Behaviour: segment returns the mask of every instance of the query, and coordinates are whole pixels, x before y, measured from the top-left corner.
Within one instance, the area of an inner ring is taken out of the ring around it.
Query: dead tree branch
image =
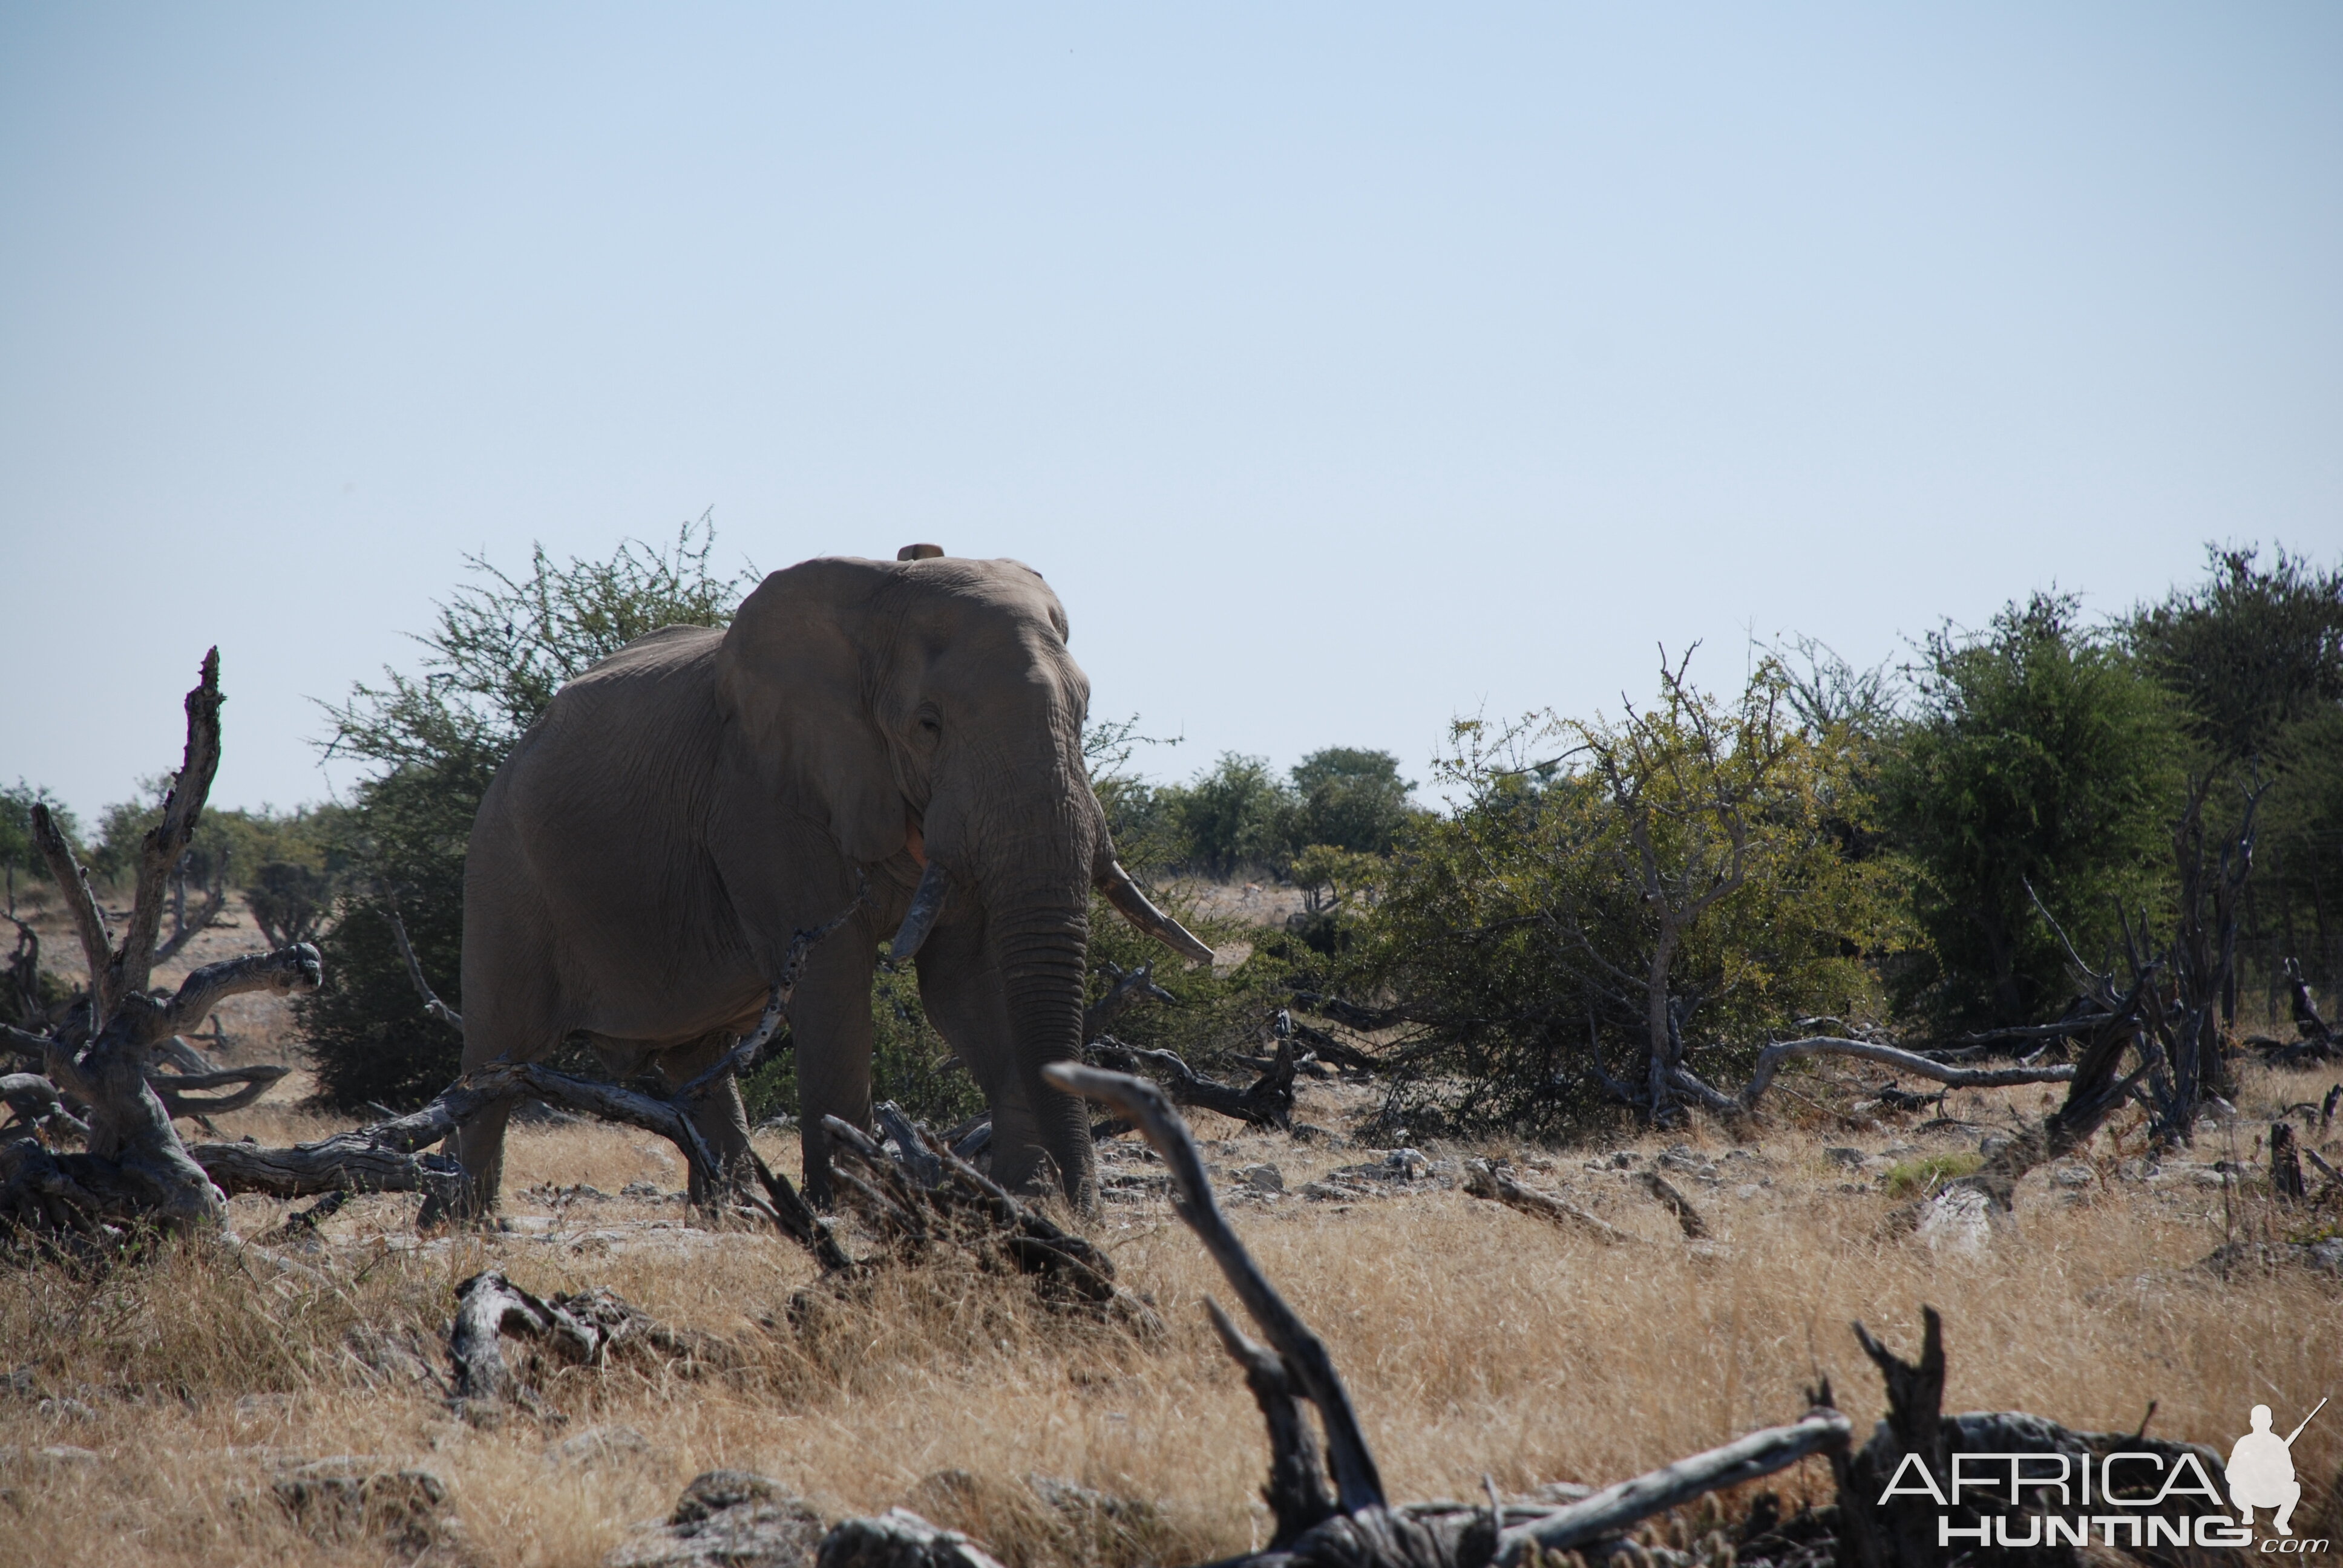
[[[1037,1277],[1046,1299],[1056,1297],[1104,1310],[1150,1334],[1159,1332],[1161,1323],[1152,1310],[1121,1288],[1111,1259],[1087,1238],[1064,1229],[980,1173],[932,1134],[904,1119],[890,1104],[880,1113],[890,1128],[887,1145],[837,1117],[824,1119],[840,1164],[836,1172],[852,1201],[900,1259],[917,1258],[938,1245],[954,1245],[978,1251],[996,1247],[1021,1272]]]
[[[1302,1409],[1305,1396],[1280,1353],[1248,1338],[1236,1327],[1215,1300],[1204,1299],[1207,1314],[1224,1348],[1241,1368],[1265,1421],[1272,1452],[1269,1477],[1262,1493],[1277,1523],[1270,1545],[1272,1552],[1288,1548],[1335,1513],[1317,1440]]]
[[[1384,1497],[1378,1470],[1361,1431],[1347,1392],[1324,1345],[1263,1275],[1220,1211],[1192,1137],[1161,1090],[1141,1079],[1061,1061],[1044,1068],[1043,1076],[1060,1090],[1106,1101],[1131,1119],[1165,1162],[1174,1182],[1175,1211],[1200,1239],[1238,1297],[1321,1414],[1326,1432],[1339,1505],[1345,1514],[1383,1508]]]
[[[149,1073],[148,1082],[175,1120],[217,1114],[245,1108],[262,1097],[267,1090],[290,1073],[291,1068],[271,1064],[195,1073]],[[197,1091],[232,1089],[232,1092],[207,1098],[191,1098]]]
[[[1091,1057],[1111,1066],[1134,1070],[1142,1063],[1159,1070],[1170,1076],[1169,1092],[1174,1103],[1187,1108],[1207,1110],[1259,1128],[1291,1131],[1297,1066],[1290,1037],[1282,1035],[1272,1064],[1252,1085],[1242,1090],[1202,1077],[1172,1050],[1133,1048],[1105,1035],[1095,1040],[1090,1049]]]
[[[1471,1196],[1499,1201],[1534,1216],[1612,1244],[1638,1242],[1642,1239],[1620,1230],[1564,1199],[1524,1186],[1486,1161],[1476,1160],[1466,1162],[1465,1190]]]
[[[1044,1077],[1061,1089],[1108,1102],[1141,1129],[1172,1173],[1175,1211],[1202,1241],[1270,1343],[1255,1346],[1208,1302],[1222,1345],[1244,1371],[1270,1432],[1273,1464],[1265,1495],[1279,1521],[1272,1548],[1222,1565],[1236,1568],[1479,1568],[1493,1562],[1516,1566],[1540,1549],[1562,1550],[1620,1533],[1638,1521],[1716,1489],[1776,1472],[1814,1452],[1844,1450],[1851,1429],[1845,1415],[1820,1404],[1795,1424],[1754,1433],[1562,1508],[1429,1503],[1395,1507],[1386,1504],[1378,1470],[1327,1348],[1267,1280],[1219,1211],[1193,1139],[1161,1089],[1143,1079],[1061,1061],[1044,1068]],[[1335,1494],[1330,1501],[1297,1396],[1317,1406],[1332,1463]]]
[[[1762,1050],[1749,1082],[1736,1098],[1741,1110],[1753,1111],[1786,1061],[1823,1055],[1850,1057],[1885,1066],[1952,1087],[1990,1088],[2072,1081],[2077,1070],[2071,1065],[1984,1069],[1951,1066],[1924,1055],[1881,1043],[1833,1037],[1812,1037],[1770,1044]]]
[[[440,999],[429,985],[403,922],[397,905],[395,892],[387,880],[377,883],[384,900],[385,915],[413,985],[422,999],[426,1013],[462,1033],[464,1028],[462,1016]]]
[[[86,869],[80,865],[45,803],[35,801],[30,811],[34,838],[72,918],[89,977],[93,1017],[102,1017],[108,1008],[107,980],[112,951],[112,935],[90,883]]]
[[[1081,1038],[1087,1042],[1099,1040],[1127,1009],[1141,999],[1175,1004],[1178,999],[1153,981],[1151,960],[1128,972],[1110,961],[1101,967],[1113,982],[1107,992],[1085,1010]]]
[[[722,1364],[731,1359],[721,1342],[669,1329],[603,1288],[540,1299],[511,1282],[499,1269],[490,1269],[461,1283],[448,1346],[453,1372],[453,1404],[469,1416],[492,1418],[498,1405],[515,1405],[534,1415],[559,1419],[538,1393],[529,1387],[505,1358],[501,1339],[508,1334],[532,1341],[556,1360],[589,1366],[602,1366],[615,1354],[639,1348],[686,1364]]]
[[[40,1037],[41,1072],[65,1104],[86,1108],[84,1152],[53,1152],[25,1135],[0,1146],[0,1214],[43,1242],[68,1235],[97,1241],[116,1227],[148,1222],[165,1229],[221,1229],[226,1218],[225,1199],[172,1126],[176,1091],[155,1085],[159,1057],[173,1037],[196,1028],[227,997],[252,992],[289,993],[315,989],[321,977],[319,955],[307,944],[204,966],[186,976],[174,995],[147,990],[167,879],[186,851],[217,766],[220,751],[218,661],[216,648],[204,658],[197,685],[186,698],[187,733],[183,760],[156,826],[143,839],[133,910],[118,944],[114,945],[87,879],[49,812],[35,807],[35,831],[76,925],[92,979],[87,1035]],[[228,1108],[234,1094],[193,1109]]]
[[[1503,1568],[1514,1568],[1534,1547],[1548,1551],[1569,1550],[1624,1533],[1637,1522],[1715,1491],[1776,1473],[1810,1455],[1843,1448],[1850,1438],[1851,1422],[1836,1410],[1822,1405],[1794,1423],[1760,1431],[1614,1486],[1548,1514],[1537,1523],[1506,1529],[1494,1560]]]
[[[1699,1212],[1680,1191],[1655,1171],[1638,1172],[1639,1183],[1674,1217],[1686,1240],[1705,1240],[1711,1234]]]
[[[2006,1521],[2036,1516],[2023,1530],[2026,1540],[2040,1538],[2042,1512],[2065,1512],[2058,1489],[2038,1490],[2023,1504],[1994,1489],[1954,1486],[1948,1499],[1932,1495],[1922,1485],[1892,1486],[1916,1458],[1934,1487],[1945,1485],[1959,1455],[2025,1453],[2093,1464],[2118,1452],[2154,1460],[2153,1472],[2168,1477],[2184,1459],[2203,1466],[2207,1480],[2221,1474],[2220,1460],[2208,1450],[2144,1436],[2144,1432],[2075,1432],[2024,1412],[1982,1412],[1946,1415],[1942,1409],[1947,1367],[1941,1317],[1933,1308],[1923,1307],[1924,1338],[1918,1361],[1906,1362],[1858,1322],[1852,1326],[1859,1343],[1884,1377],[1887,1413],[1862,1449],[1835,1457],[1841,1563],[1880,1568],[1940,1568],[1963,1558],[1946,1542],[1956,1531],[1976,1541],[1979,1523],[1994,1528],[1983,1540],[2013,1540]],[[2155,1504],[2145,1495],[2104,1501],[2126,1511],[2178,1521],[2185,1539],[2189,1517],[2203,1504],[2176,1491],[2168,1503]]]
[[[2151,1002],[2159,965],[2151,963],[2140,970],[2130,990],[2094,1030],[2073,1069],[2066,1097],[2058,1109],[1997,1148],[1977,1171],[1949,1185],[1971,1187],[1986,1194],[1989,1201],[2005,1213],[2013,1208],[2016,1183],[2036,1166],[2063,1157],[2087,1142],[2107,1118],[2127,1100],[2151,1064],[2145,1062],[2129,1076],[2117,1078],[2127,1051],[2140,1038],[2142,1008]]]

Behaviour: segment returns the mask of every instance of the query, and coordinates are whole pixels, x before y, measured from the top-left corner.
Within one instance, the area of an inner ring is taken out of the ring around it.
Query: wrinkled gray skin
[[[819,558],[771,575],[743,602],[729,630],[669,627],[639,639],[565,686],[497,773],[477,818],[467,864],[463,980],[467,1070],[498,1058],[539,1060],[576,1030],[590,1035],[607,1067],[624,1072],[653,1061],[679,1086],[755,1023],[790,939],[864,899],[853,919],[814,950],[791,1005],[809,1196],[830,1197],[824,1113],[867,1126],[870,1117],[871,980],[877,944],[895,934],[926,858],[950,875],[945,911],[915,959],[925,1008],[994,1108],[993,1176],[1016,1190],[1056,1173],[1077,1203],[1093,1199],[1096,1170],[1083,1104],[1041,1081],[1043,1064],[1079,1056],[1090,889],[1111,863],[1111,843],[1081,755],[1089,684],[1067,651],[1065,613],[1039,575],[1018,563],[943,558],[908,562]],[[467,1128],[457,1149],[485,1207],[501,1185],[502,1116]],[[748,1148],[740,1099],[731,1088],[704,1102],[699,1124],[728,1165]]]

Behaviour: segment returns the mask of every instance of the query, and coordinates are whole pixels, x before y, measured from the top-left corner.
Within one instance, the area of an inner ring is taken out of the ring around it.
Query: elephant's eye
[[[924,732],[931,736],[940,734],[940,719],[932,712],[921,712],[917,719],[918,727]]]

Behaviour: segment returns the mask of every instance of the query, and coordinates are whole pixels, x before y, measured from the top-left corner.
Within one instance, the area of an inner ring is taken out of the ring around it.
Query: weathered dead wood
[[[1141,999],[1176,1004],[1177,998],[1154,982],[1151,960],[1126,972],[1111,962],[1102,963],[1101,967],[1112,982],[1107,992],[1085,1010],[1081,1038],[1086,1041],[1097,1040],[1129,1007]]]
[[[1376,1058],[1325,1031],[1294,1021],[1292,1026],[1292,1034],[1303,1043],[1321,1060],[1337,1068],[1353,1072],[1372,1074],[1382,1071],[1384,1066]]]
[[[2343,1193],[2343,1174],[2318,1154],[2316,1149],[2305,1144],[2301,1146],[2301,1152],[2328,1180],[2329,1187],[2324,1191],[2328,1193]]]
[[[444,1204],[458,1201],[464,1178],[460,1165],[447,1157],[407,1151],[369,1141],[370,1128],[291,1148],[274,1148],[241,1142],[216,1141],[191,1145],[189,1154],[224,1194],[259,1193],[288,1199],[336,1192],[419,1192]]]
[[[1736,1098],[1741,1110],[1753,1111],[1786,1061],[1823,1055],[1844,1056],[1869,1061],[1956,1088],[1991,1088],[2072,1081],[2076,1069],[2071,1065],[1981,1069],[1953,1066],[1919,1053],[1880,1043],[1834,1037],[1812,1037],[1765,1046],[1749,1081]]]
[[[1221,1213],[1192,1135],[1161,1088],[1142,1079],[1061,1061],[1042,1070],[1054,1086],[1112,1104],[1146,1136],[1172,1173],[1174,1211],[1199,1238],[1267,1339],[1268,1347],[1252,1345],[1209,1302],[1217,1332],[1252,1385],[1271,1433],[1273,1469],[1266,1495],[1279,1519],[1278,1541],[1268,1551],[1229,1561],[1232,1568],[1479,1568],[1492,1562],[1516,1566],[1539,1549],[1564,1549],[1621,1533],[1638,1521],[1716,1489],[1776,1472],[1812,1453],[1845,1449],[1851,1428],[1837,1411],[1817,1406],[1797,1423],[1755,1433],[1647,1474],[1564,1508],[1432,1503],[1388,1506],[1375,1462],[1327,1348],[1271,1284]],[[1297,1393],[1318,1407],[1336,1486],[1330,1504],[1293,1399]]]
[[[1277,1523],[1269,1546],[1272,1552],[1287,1548],[1335,1513],[1317,1440],[1302,1411],[1303,1393],[1279,1353],[1245,1337],[1212,1297],[1204,1298],[1208,1316],[1225,1350],[1239,1365],[1262,1414],[1268,1432],[1272,1454],[1269,1475],[1262,1493]]]
[[[59,1091],[45,1077],[31,1073],[0,1074],[0,1101],[8,1105],[18,1123],[30,1130],[46,1126],[85,1140],[90,1129],[71,1112]]]
[[[1885,1417],[1863,1447],[1834,1457],[1842,1563],[1852,1568],[1944,1568],[1964,1547],[1945,1544],[1951,1528],[1969,1531],[2001,1515],[2016,1519],[2050,1507],[2050,1498],[2038,1489],[2021,1505],[1991,1488],[1952,1489],[1942,1503],[1914,1481],[1909,1461],[1916,1456],[1933,1486],[1947,1489],[1956,1455],[2064,1455],[2070,1461],[2100,1461],[2118,1452],[2156,1458],[2151,1493],[2184,1457],[2195,1461],[2209,1483],[2222,1474],[2219,1458],[2207,1449],[2147,1437],[2144,1431],[2112,1432],[2075,1431],[2023,1411],[1943,1413],[1946,1363],[1941,1316],[1925,1306],[1922,1350],[1917,1362],[1906,1362],[1856,1322],[1852,1330],[1884,1379],[1888,1406]],[[2164,1505],[2149,1508],[2144,1494],[2115,1503],[2128,1513],[2158,1514],[2186,1529],[2201,1503],[2177,1493]],[[2092,1558],[2044,1543],[2040,1553],[2006,1554],[2007,1560],[2079,1568]],[[2034,1541],[2043,1529],[2038,1521],[2016,1533]],[[1900,1473],[1907,1485],[1890,1488]]]
[[[327,1192],[308,1209],[297,1211],[289,1214],[277,1225],[252,1238],[254,1243],[264,1246],[296,1242],[316,1246],[321,1224],[346,1206],[352,1194],[346,1189]]]
[[[1484,1160],[1466,1162],[1464,1189],[1470,1195],[1501,1202],[1538,1218],[1611,1244],[1639,1242],[1642,1239],[1613,1226],[1591,1212],[1558,1196],[1527,1187]]]
[[[1703,1218],[1683,1193],[1656,1171],[1647,1171],[1637,1173],[1637,1181],[1652,1197],[1668,1210],[1676,1220],[1685,1238],[1689,1240],[1705,1240],[1711,1235]]]
[[[1345,1514],[1384,1507],[1384,1496],[1377,1467],[1361,1431],[1347,1392],[1324,1345],[1262,1274],[1219,1210],[1193,1139],[1160,1089],[1141,1079],[1061,1061],[1043,1068],[1044,1078],[1061,1090],[1109,1102],[1131,1120],[1163,1160],[1172,1179],[1175,1211],[1200,1239],[1244,1306],[1322,1415],[1340,1507]]]
[[[1137,1070],[1142,1064],[1168,1074],[1170,1097],[1178,1106],[1209,1111],[1263,1129],[1291,1131],[1296,1068],[1290,1037],[1281,1036],[1273,1062],[1252,1085],[1242,1090],[1202,1077],[1172,1050],[1133,1048],[1105,1035],[1092,1041],[1088,1054],[1100,1062],[1126,1070]]]
[[[1758,1432],[1624,1482],[1549,1513],[1538,1522],[1505,1529],[1494,1561],[1504,1568],[1522,1563],[1533,1547],[1551,1551],[1569,1550],[1624,1533],[1637,1522],[1713,1492],[1776,1473],[1812,1454],[1843,1449],[1850,1438],[1851,1422],[1836,1410],[1821,1405],[1794,1423]]]
[[[105,927],[85,878],[44,807],[35,807],[36,836],[70,906],[85,902],[87,910],[75,907],[75,925],[93,969],[94,1019],[108,1016],[126,996],[145,990],[152,968],[168,878],[186,853],[218,765],[221,749],[219,711],[224,699],[218,685],[218,655],[216,648],[206,651],[196,685],[184,699],[188,730],[182,762],[164,803],[160,821],[142,838],[131,915],[119,944],[100,961],[91,950],[93,936],[103,952]]]
[[[206,903],[191,917],[186,908],[186,879],[184,856],[169,878],[173,928],[172,935],[159,943],[152,952],[150,962],[157,966],[174,958],[202,931],[221,924],[228,900],[223,868],[216,869],[213,886],[206,890]]]
[[[2290,958],[2286,960],[2283,968],[2289,995],[2292,1020],[2302,1037],[2331,1042],[2334,1031],[2317,1009],[2298,960]]]
[[[36,801],[30,809],[32,834],[72,919],[88,974],[92,1016],[103,1016],[108,1006],[106,990],[112,953],[112,934],[90,883],[86,869],[80,865],[45,803]]]
[[[934,1243],[955,1245],[980,1251],[994,1246],[1024,1273],[1037,1277],[1046,1295],[1101,1308],[1150,1335],[1160,1332],[1161,1322],[1152,1310],[1119,1286],[1111,1260],[1091,1241],[1061,1226],[974,1169],[939,1139],[885,1106],[890,1142],[883,1145],[860,1129],[834,1117],[824,1120],[839,1163],[836,1171],[852,1201],[888,1243],[894,1259],[919,1258]],[[868,1269],[878,1260],[866,1260],[856,1268]]]
[[[514,1405],[534,1415],[559,1419],[540,1395],[528,1385],[504,1356],[502,1339],[507,1334],[532,1341],[556,1360],[589,1366],[602,1366],[614,1353],[639,1348],[689,1366],[723,1364],[732,1359],[722,1341],[671,1330],[602,1287],[542,1300],[511,1282],[500,1269],[489,1269],[460,1283],[449,1342],[454,1407],[475,1418],[492,1417],[498,1406]]]
[[[750,1165],[766,1192],[780,1232],[809,1249],[826,1273],[850,1269],[854,1262],[835,1237],[830,1221],[816,1212],[790,1181],[774,1172],[752,1149]]]
[[[2146,1060],[2128,1076],[2117,1077],[2127,1052],[2141,1036],[2140,1010],[2152,1002],[2159,964],[2148,963],[2140,969],[2130,990],[2093,1030],[2077,1060],[2066,1099],[2056,1111],[1996,1147],[1978,1171],[1947,1184],[1976,1189],[2005,1215],[2013,1209],[2016,1186],[2034,1167],[2066,1156],[2089,1141],[2107,1118],[2126,1102],[2152,1063]]]
[[[41,1073],[86,1125],[84,1152],[51,1152],[24,1136],[0,1148],[0,1217],[39,1236],[72,1234],[95,1240],[111,1227],[144,1222],[167,1229],[222,1227],[226,1200],[175,1132],[172,1106],[154,1083],[160,1056],[175,1036],[194,1029],[229,996],[261,991],[281,995],[315,989],[322,976],[317,951],[307,944],[202,966],[186,976],[174,995],[147,991],[166,879],[187,849],[219,760],[218,658],[213,648],[186,701],[187,731],[184,759],[157,824],[142,841],[133,910],[118,944],[109,945],[110,935],[85,876],[46,808],[35,808],[35,833],[75,923],[92,978],[86,1030],[41,1038]],[[216,1101],[196,1109],[228,1108]]]
[[[1888,1404],[1883,1443],[1875,1437],[1872,1448],[1892,1446],[1897,1465],[1907,1455],[1917,1455],[1932,1475],[1946,1474],[1942,1409],[1946,1368],[1941,1316],[1933,1307],[1923,1307],[1924,1340],[1919,1361],[1907,1363],[1872,1336],[1859,1321],[1852,1325],[1854,1334],[1884,1379]],[[1884,1525],[1875,1520],[1875,1496],[1886,1490],[1884,1485],[1870,1496],[1859,1495],[1870,1488],[1846,1485],[1869,1453],[1849,1457],[1842,1474],[1842,1495],[1855,1492],[1855,1506],[1843,1510],[1857,1534],[1864,1561],[1885,1559],[1906,1564],[1937,1561],[1935,1511],[1917,1496],[1899,1496],[1891,1502]]]
[[[462,1033],[464,1026],[461,1014],[443,1001],[436,993],[426,978],[398,909],[395,891],[387,880],[377,883],[384,901],[385,915],[413,985],[421,997],[426,1013]]]
[[[2282,1201],[2299,1201],[2308,1195],[2295,1132],[2290,1123],[2279,1121],[2271,1125],[2269,1135],[2270,1180],[2273,1195]]]
[[[149,1072],[148,1081],[174,1119],[206,1116],[243,1109],[258,1100],[274,1085],[290,1073],[290,1068],[271,1064],[187,1073]],[[192,1098],[198,1091],[231,1088],[234,1092],[207,1098]]]
[[[495,1106],[527,1097],[651,1131],[672,1141],[683,1155],[696,1192],[709,1191],[717,1169],[712,1155],[689,1115],[676,1105],[618,1086],[590,1082],[529,1063],[494,1062],[465,1077],[416,1112],[287,1149],[227,1141],[195,1145],[190,1154],[227,1192],[262,1192],[288,1199],[330,1191],[419,1191],[445,1205],[459,1201],[460,1169],[454,1161],[418,1152],[442,1141],[467,1121]]]

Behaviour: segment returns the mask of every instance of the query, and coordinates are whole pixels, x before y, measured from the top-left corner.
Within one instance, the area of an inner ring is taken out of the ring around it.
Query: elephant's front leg
[[[828,1210],[833,1201],[827,1135],[821,1122],[826,1114],[867,1129],[871,1122],[871,1067],[874,1040],[870,998],[876,944],[858,920],[814,947],[790,1002],[789,1018],[796,1059],[805,1195],[815,1206]]]

